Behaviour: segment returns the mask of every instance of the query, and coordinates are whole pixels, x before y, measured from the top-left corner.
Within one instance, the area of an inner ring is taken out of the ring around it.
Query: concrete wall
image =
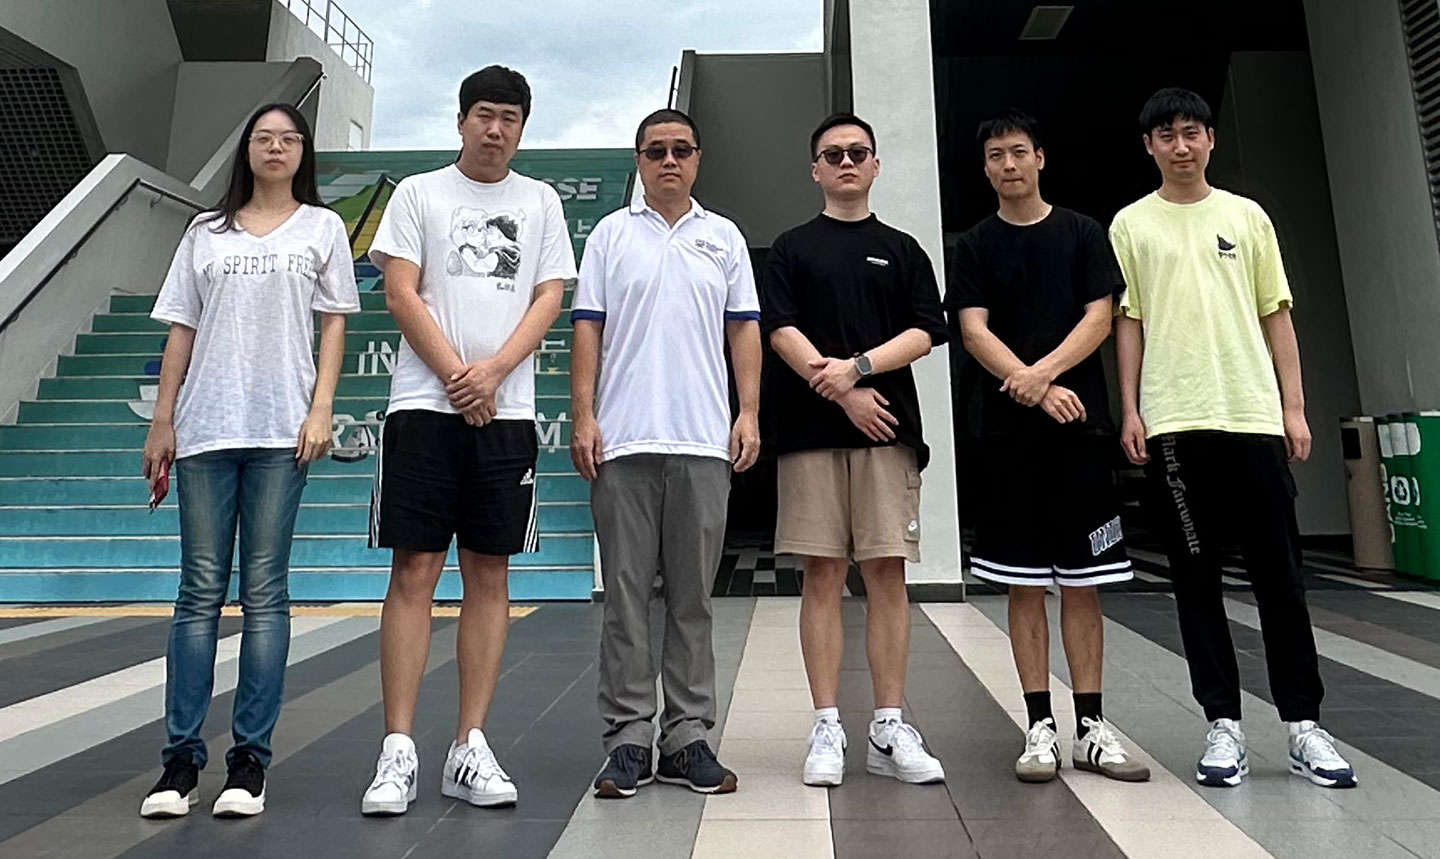
[[[1305,0],[1306,17],[1346,296],[1362,410],[1372,414],[1416,408],[1440,409],[1440,256],[1397,2],[1390,0]]]
[[[1217,145],[1209,173],[1213,183],[1259,201],[1275,224],[1296,300],[1294,318],[1300,342],[1307,403],[1307,414],[1315,441],[1311,460],[1294,468],[1300,491],[1297,512],[1302,534],[1346,534],[1349,527],[1338,419],[1355,414],[1360,405],[1343,280],[1310,61],[1304,52],[1249,52],[1232,54],[1228,84],[1218,120]]]
[[[241,112],[248,113],[269,89],[275,85],[290,67],[288,63],[188,62],[179,66],[175,91],[175,105],[166,170],[173,175],[188,181],[207,163],[229,134],[233,133]]]
[[[93,114],[108,152],[126,152],[157,168],[164,168],[168,157],[176,68],[182,57],[165,0],[65,0],[63,7],[54,0],[5,0],[0,3],[0,26],[75,67],[89,96]]]
[[[322,150],[348,150],[351,121],[358,123],[363,131],[363,148],[369,149],[373,116],[374,89],[327,45],[323,39],[278,3],[272,3],[271,20],[266,59],[273,61],[285,61],[304,56],[312,57],[321,63],[326,75],[319,97],[315,131],[316,148]]]
[[[872,207],[884,221],[915,236],[930,256],[939,276],[943,267],[935,104],[928,0],[870,0],[850,8],[850,40],[854,111],[875,126],[884,169],[872,192]],[[955,455],[948,353],[942,347],[914,365],[926,439],[933,451],[922,492],[922,564],[907,566],[907,580],[910,584],[937,586],[935,593],[953,597],[962,594]]]
[[[768,247],[779,233],[816,215],[824,203],[810,173],[807,151],[809,135],[826,114],[826,65],[821,54],[789,55],[696,55],[687,94],[691,112],[702,133],[703,161],[694,194],[704,204],[735,219],[753,247]]]

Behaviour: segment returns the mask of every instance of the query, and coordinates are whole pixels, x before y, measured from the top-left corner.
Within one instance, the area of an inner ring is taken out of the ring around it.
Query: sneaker
[[[160,819],[184,816],[199,801],[198,786],[199,769],[193,764],[191,754],[181,753],[166,763],[162,775],[142,802],[140,813],[143,818]]]
[[[874,774],[892,777],[906,783],[917,784],[944,782],[945,776],[941,763],[926,750],[919,732],[912,726],[897,719],[891,719],[882,724],[871,724],[867,754],[867,770]]]
[[[228,773],[226,782],[212,809],[213,816],[222,818],[255,816],[263,812],[265,803],[265,770],[255,755],[248,751],[236,752],[228,765]]]
[[[1197,766],[1197,781],[1203,785],[1217,787],[1231,787],[1239,785],[1249,771],[1244,735],[1238,722],[1228,719],[1218,719],[1213,722],[1206,739],[1206,750]]]
[[[1097,773],[1118,781],[1137,782],[1150,780],[1150,771],[1147,765],[1131,759],[1119,737],[1105,720],[1082,717],[1081,723],[1086,733],[1077,739],[1072,750],[1072,764],[1078,770]]]
[[[839,786],[843,781],[847,740],[843,727],[838,722],[816,721],[808,740],[809,752],[805,761],[802,779],[804,784],[812,786]]]
[[[597,777],[594,785],[597,798],[627,798],[633,796],[639,787],[649,784],[654,780],[651,749],[632,744],[620,744],[609,754],[606,765]]]
[[[452,742],[444,767],[441,792],[448,797],[464,800],[477,807],[497,807],[515,805],[518,795],[515,785],[496,759],[480,729],[471,728],[464,746]]]
[[[661,782],[685,786],[697,792],[709,794],[733,793],[738,787],[737,775],[720,764],[715,754],[704,740],[697,740],[673,754],[661,756],[655,778]]]
[[[1313,783],[1324,787],[1339,788],[1352,788],[1358,784],[1353,769],[1339,754],[1335,748],[1333,737],[1312,720],[1291,724],[1289,736],[1289,755],[1291,773],[1306,777]]]
[[[385,737],[376,767],[376,776],[363,795],[361,813],[368,816],[392,816],[405,814],[417,795],[418,757],[413,740],[405,734],[391,733]]]
[[[1056,778],[1060,765],[1060,756],[1057,741],[1058,736],[1053,718],[1046,718],[1034,723],[1026,735],[1025,750],[1015,764],[1015,775],[1021,782],[1038,783],[1048,782]]]

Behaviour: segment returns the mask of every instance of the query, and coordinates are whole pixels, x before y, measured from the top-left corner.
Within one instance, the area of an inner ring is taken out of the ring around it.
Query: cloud
[[[822,47],[823,0],[531,0],[503,4],[487,0],[432,0],[398,3],[393,0],[341,0],[343,8],[376,42],[372,80],[376,93],[372,147],[391,149],[458,148],[459,140],[454,124],[458,84],[468,73],[495,62],[525,73],[535,98],[524,142],[525,147],[609,147],[630,145],[637,121],[666,102],[672,71],[686,48],[711,53],[817,51]]]

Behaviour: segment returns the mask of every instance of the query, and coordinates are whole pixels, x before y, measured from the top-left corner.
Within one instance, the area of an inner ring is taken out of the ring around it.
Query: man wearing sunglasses
[[[733,222],[706,210],[690,196],[701,156],[698,131],[688,115],[663,109],[644,119],[636,134],[636,161],[644,192],[629,207],[603,218],[588,237],[573,310],[571,454],[577,469],[592,485],[592,503],[605,594],[599,672],[599,706],[607,727],[603,740],[609,760],[595,782],[597,797],[624,799],[654,778],[705,793],[734,792],[737,776],[719,763],[706,738],[717,720],[710,595],[722,553],[731,472],[743,472],[755,463],[759,450],[758,413],[760,365],[759,306],[745,239]],[[656,661],[650,647],[650,610],[657,567],[663,580],[665,626],[660,672],[666,705],[660,715],[658,767],[651,764],[656,740]],[[732,425],[725,353],[728,341],[739,398],[739,414]]]
[[[922,435],[918,394],[909,365],[948,339],[932,262],[914,238],[880,222],[868,209],[869,191],[880,170],[873,129],[854,115],[838,114],[825,120],[811,137],[812,176],[823,192],[826,207],[818,217],[777,237],[766,260],[762,326],[772,346],[794,372],[782,372],[769,387],[776,428],[779,507],[775,551],[805,557],[800,639],[816,715],[802,778],[807,785],[839,785],[843,779],[846,738],[836,705],[843,646],[841,601],[851,557],[859,564],[868,597],[867,648],[876,708],[869,730],[867,770],[913,784],[944,781],[943,766],[926,751],[919,733],[901,719],[910,636],[910,620],[904,562],[918,562],[920,474],[930,455]]]

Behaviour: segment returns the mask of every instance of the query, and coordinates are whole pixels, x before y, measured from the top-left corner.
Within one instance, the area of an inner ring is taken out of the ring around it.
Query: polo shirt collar
[[[646,210],[655,211],[647,205],[643,192],[636,195],[629,208],[632,214],[643,214]],[[691,210],[690,214],[698,218],[702,218],[707,217],[708,213],[699,203],[698,201],[691,197]]]

